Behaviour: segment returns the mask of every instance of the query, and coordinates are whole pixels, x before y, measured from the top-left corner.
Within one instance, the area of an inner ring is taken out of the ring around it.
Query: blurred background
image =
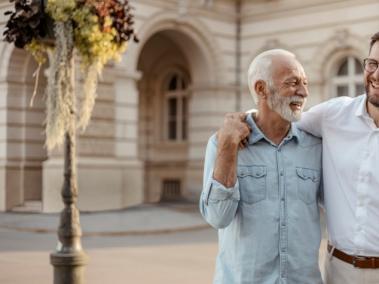
[[[370,36],[379,30],[379,0],[192,0],[136,0],[131,2],[134,7],[136,26],[140,42],[131,44],[121,61],[107,66],[99,84],[97,101],[91,122],[87,130],[78,137],[78,158],[79,208],[82,212],[83,244],[91,259],[87,273],[91,283],[103,283],[113,275],[114,283],[169,283],[211,283],[217,246],[217,233],[208,227],[199,216],[196,204],[202,188],[202,165],[207,139],[221,125],[225,112],[250,109],[255,106],[247,87],[247,69],[252,59],[262,51],[273,48],[284,48],[296,54],[308,74],[310,94],[307,107],[336,96],[364,94],[362,60],[367,56]],[[54,232],[58,224],[58,213],[63,207],[60,194],[63,179],[63,153],[60,149],[48,153],[44,147],[43,123],[45,115],[44,92],[48,65],[40,79],[37,96],[32,109],[29,104],[34,88],[34,72],[38,67],[29,54],[1,41],[0,46],[0,212],[0,283],[18,283],[16,279],[39,279],[28,283],[51,283],[52,273],[47,254],[54,249],[56,238]],[[0,1],[0,15],[14,6],[7,1]],[[31,274],[17,274],[1,279],[13,269],[18,272],[28,268]],[[4,30],[6,16],[1,16],[1,29]],[[77,72],[78,90],[82,81],[81,74]]]

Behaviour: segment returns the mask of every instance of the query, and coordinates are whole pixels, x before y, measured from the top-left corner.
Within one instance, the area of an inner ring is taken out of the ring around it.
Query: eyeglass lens
[[[375,60],[367,58],[365,60],[364,58],[363,66],[364,64],[364,69],[368,72],[375,72],[377,70],[378,66],[379,63]]]

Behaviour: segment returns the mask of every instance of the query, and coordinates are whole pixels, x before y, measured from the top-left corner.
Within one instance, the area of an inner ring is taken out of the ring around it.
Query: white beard
[[[276,90],[272,89],[271,90],[272,95],[268,97],[267,103],[269,108],[273,111],[277,112],[282,118],[290,122],[295,122],[300,120],[304,105],[305,105],[306,99],[304,97],[296,95],[289,97],[283,97],[277,94]],[[290,103],[293,102],[297,102],[295,101],[302,102],[303,102],[301,110],[297,110],[293,111],[290,107]]]

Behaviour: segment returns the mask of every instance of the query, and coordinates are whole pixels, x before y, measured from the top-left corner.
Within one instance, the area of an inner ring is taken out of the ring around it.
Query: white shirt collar
[[[356,116],[360,117],[364,117],[369,118],[369,115],[367,111],[367,103],[366,105],[367,99],[367,95],[362,95],[360,99],[360,101],[357,107],[357,109],[355,113]]]

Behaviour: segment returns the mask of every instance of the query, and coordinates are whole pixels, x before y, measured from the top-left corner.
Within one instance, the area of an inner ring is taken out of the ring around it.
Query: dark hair
[[[376,41],[379,41],[379,32],[375,33],[371,38],[370,47],[369,51],[371,52],[371,50]]]

